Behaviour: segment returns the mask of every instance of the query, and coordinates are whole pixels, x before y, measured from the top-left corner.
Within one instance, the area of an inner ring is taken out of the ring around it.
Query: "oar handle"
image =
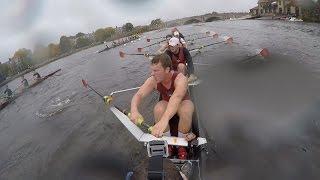
[[[149,132],[151,132],[153,128],[153,126],[151,126],[148,124],[144,122],[144,118],[141,116],[137,119],[136,124],[136,125],[141,126],[143,126],[147,128]],[[131,113],[129,113],[131,112],[125,113],[125,111],[122,112],[125,114],[130,118],[131,117]]]

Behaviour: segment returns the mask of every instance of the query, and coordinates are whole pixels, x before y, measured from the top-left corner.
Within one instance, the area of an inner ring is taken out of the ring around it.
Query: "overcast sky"
[[[58,43],[60,36],[65,35],[69,36],[81,32],[87,33],[101,27],[116,26],[120,26],[127,22],[132,22],[134,26],[139,25],[149,24],[152,19],[159,18],[163,20],[169,20],[189,16],[210,13],[213,11],[220,12],[247,12],[252,7],[256,6],[257,0],[0,0],[0,61],[5,62],[18,48],[26,48],[33,49],[35,44],[39,44],[46,45],[51,42]]]

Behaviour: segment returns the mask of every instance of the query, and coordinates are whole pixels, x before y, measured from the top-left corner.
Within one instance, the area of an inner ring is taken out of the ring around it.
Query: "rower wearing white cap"
[[[184,39],[180,32],[177,30],[173,32],[173,37],[175,37],[179,39],[180,43],[183,47],[187,48],[187,44]]]
[[[191,82],[197,79],[197,78],[194,74],[194,68],[192,58],[189,51],[184,47],[183,46],[182,47],[179,39],[175,37],[174,37],[169,40],[169,48],[165,53],[169,55],[172,61],[173,70],[176,71],[183,73],[185,75],[189,74],[189,78],[188,81]]]

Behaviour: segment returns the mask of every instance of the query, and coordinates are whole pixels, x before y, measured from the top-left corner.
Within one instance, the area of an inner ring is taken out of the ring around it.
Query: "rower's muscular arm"
[[[145,82],[139,89],[137,93],[133,96],[131,103],[131,112],[139,112],[138,109],[138,107],[143,99],[148,95],[155,89],[156,85],[156,80],[155,82],[154,77],[150,76]]]
[[[177,75],[175,82],[175,90],[170,98],[168,103],[167,108],[160,120],[164,121],[169,122],[170,119],[177,113],[178,109],[179,106],[187,91],[188,86],[188,82],[187,77],[186,77],[181,73]]]
[[[158,49],[157,54],[161,54],[165,52],[168,46],[168,44],[163,44],[159,50]]]

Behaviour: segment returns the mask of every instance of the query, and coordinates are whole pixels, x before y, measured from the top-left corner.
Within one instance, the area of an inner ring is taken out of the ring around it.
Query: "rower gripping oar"
[[[136,123],[138,126],[142,126],[146,127],[149,132],[152,132],[153,126],[151,126],[148,124],[144,122],[144,118],[141,116],[137,119]],[[131,112],[126,112],[125,110],[121,111],[128,116],[130,119],[131,117]],[[121,110],[120,108],[116,107],[117,108],[120,110]]]

